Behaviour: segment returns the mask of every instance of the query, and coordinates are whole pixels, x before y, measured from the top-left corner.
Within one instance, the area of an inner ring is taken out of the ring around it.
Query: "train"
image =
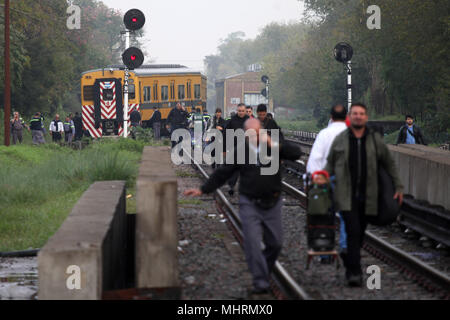
[[[206,109],[207,91],[207,77],[200,71],[188,68],[182,65],[173,64],[169,65],[155,64],[151,65],[144,65],[137,69],[129,71],[129,115],[134,110],[140,111],[143,127],[151,127],[150,120],[156,107],[160,109],[163,129],[169,112],[179,102],[184,105],[187,111],[191,112],[198,108],[202,111]],[[125,71],[122,65],[112,65],[104,68],[85,71],[81,75],[81,97],[83,130],[94,138],[100,138],[104,136],[123,136],[123,124],[124,100],[123,91]]]

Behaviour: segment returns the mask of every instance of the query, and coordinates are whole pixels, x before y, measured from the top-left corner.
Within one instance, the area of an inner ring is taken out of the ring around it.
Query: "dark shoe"
[[[362,275],[360,274],[350,274],[347,278],[347,285],[350,287],[361,287],[362,285]]]

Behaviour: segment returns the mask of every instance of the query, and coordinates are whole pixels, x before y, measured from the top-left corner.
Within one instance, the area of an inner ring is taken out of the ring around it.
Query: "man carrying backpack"
[[[52,141],[57,143],[61,141],[64,130],[63,122],[59,119],[59,114],[57,114],[56,113],[55,118],[50,124],[49,130],[52,137]]]
[[[411,115],[406,115],[405,120],[405,125],[400,128],[400,131],[397,140],[396,144],[420,144],[427,145],[425,142],[424,138],[421,131],[419,127],[412,123],[415,121]]]

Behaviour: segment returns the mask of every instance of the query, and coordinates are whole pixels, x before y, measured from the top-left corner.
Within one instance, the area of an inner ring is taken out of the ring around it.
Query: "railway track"
[[[447,273],[432,267],[428,264],[424,262],[403,250],[396,247],[375,234],[375,228],[374,231],[366,231],[363,248],[372,255],[381,260],[397,268],[409,278],[417,282],[428,290],[435,292],[440,292],[445,299],[450,299],[450,278]],[[449,229],[446,228],[446,216],[441,214],[437,217],[426,216],[430,211],[423,211],[414,216],[414,212],[408,211],[411,207],[417,211],[422,207],[416,205],[411,201],[406,200],[406,204],[402,206],[402,212],[399,217],[399,224],[406,220],[408,224],[407,226],[416,230],[427,230],[429,236],[439,235],[441,237],[436,239],[444,239]],[[306,195],[302,190],[283,181],[283,190],[300,201],[301,205],[305,208],[306,204]],[[303,174],[305,165],[303,161],[291,162],[286,163],[288,172],[301,176]],[[431,221],[439,221],[442,223],[433,225]],[[422,225],[418,223],[424,221]],[[439,229],[440,233],[435,232]],[[412,221],[417,222],[414,225]]]
[[[301,287],[281,264],[277,261],[275,264],[272,278],[271,289],[277,299],[290,299],[311,300],[310,295]],[[240,219],[238,213],[231,203],[227,199],[221,190],[216,191],[217,208],[226,218],[233,233],[241,246],[243,246],[243,238]],[[190,157],[194,167],[200,172],[204,179],[208,179],[209,176],[199,163],[198,163],[191,157]],[[187,151],[186,154],[190,155]]]

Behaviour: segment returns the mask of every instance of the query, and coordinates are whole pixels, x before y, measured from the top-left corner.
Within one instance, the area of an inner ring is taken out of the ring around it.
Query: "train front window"
[[[199,84],[195,84],[194,87],[194,95],[195,99],[200,99],[201,95],[200,86]]]
[[[114,94],[112,89],[103,89],[103,100],[108,101],[112,101],[114,97]]]
[[[89,101],[93,101],[94,99],[94,86],[92,85],[90,86],[83,86],[83,96],[84,100]]]
[[[178,99],[180,100],[184,100],[185,98],[185,86],[183,85],[179,85],[178,88]]]

